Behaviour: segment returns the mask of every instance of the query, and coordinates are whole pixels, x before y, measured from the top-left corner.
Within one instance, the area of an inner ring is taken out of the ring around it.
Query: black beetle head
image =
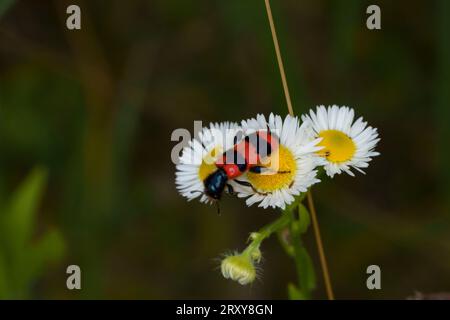
[[[228,180],[228,178],[224,170],[219,168],[214,172],[209,175],[204,181],[205,190],[205,194],[215,200],[219,200],[220,199],[224,189]]]

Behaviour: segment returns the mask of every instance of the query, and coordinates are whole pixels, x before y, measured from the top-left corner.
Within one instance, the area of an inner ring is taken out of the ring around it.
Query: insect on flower
[[[272,168],[275,162],[277,170],[271,170],[270,174],[256,174],[250,170],[244,174],[240,180],[245,183],[240,183],[236,189],[239,198],[247,198],[246,202],[249,206],[256,203],[261,207],[266,208],[274,208],[278,207],[283,209],[294,201],[296,196],[306,191],[312,185],[320,181],[317,177],[317,172],[316,167],[321,163],[321,159],[315,153],[321,149],[318,145],[320,139],[316,138],[309,134],[309,123],[304,123],[300,124],[298,118],[287,115],[284,120],[278,115],[270,114],[267,120],[261,113],[255,118],[246,120],[241,123],[243,129],[247,132],[250,130],[260,130],[268,127],[272,132],[276,131],[279,137],[277,150],[272,152],[269,160],[270,164],[264,168],[266,170]]]
[[[236,135],[235,139],[235,143],[233,147],[223,153],[216,163],[217,169],[204,180],[205,192],[208,196],[214,199],[219,200],[226,185],[230,193],[234,193],[233,188],[230,184],[226,183],[234,178],[237,183],[244,183],[236,179],[248,171],[258,174],[260,174],[269,170],[261,164],[264,158],[271,155],[273,150],[276,150],[278,146],[278,138],[268,130],[260,130],[245,136],[239,143]]]
[[[220,138],[216,137],[210,146],[206,147],[203,140],[208,136],[215,137],[210,131],[213,129],[237,129],[226,123],[221,125],[212,125],[210,130],[206,127],[200,136],[201,141],[193,140],[188,148],[184,150],[181,160],[181,164],[177,165],[178,172],[176,181],[180,192],[190,200],[201,195],[201,202],[213,202],[218,203],[225,189],[230,193],[234,194],[233,182],[252,188],[252,185],[246,181],[242,181],[235,179],[247,172],[251,172],[257,174],[267,174],[271,172],[281,174],[289,172],[277,171],[264,166],[264,159],[272,154],[279,146],[279,139],[276,134],[271,132],[269,128],[257,130],[245,135],[240,131],[240,136],[235,132],[233,136],[233,145],[220,154],[224,140],[231,137]],[[187,161],[193,158],[185,155],[190,151],[194,151],[194,159],[196,151],[206,153],[202,157],[201,165],[196,165]],[[218,140],[222,140],[220,144]]]

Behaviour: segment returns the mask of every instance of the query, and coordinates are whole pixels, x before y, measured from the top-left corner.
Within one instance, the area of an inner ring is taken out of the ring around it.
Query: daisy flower
[[[176,166],[176,186],[181,195],[190,200],[200,197],[200,202],[207,203],[212,203],[212,201],[208,196],[204,194],[204,179],[217,169],[215,162],[223,152],[234,146],[234,138],[237,132],[240,128],[236,123],[224,122],[222,123],[213,123],[208,127],[204,127],[198,136],[198,139],[192,139],[182,151],[179,162]]]
[[[320,181],[316,178],[317,170],[314,170],[319,163],[319,158],[316,153],[322,148],[317,146],[320,139],[315,139],[307,134],[308,130],[305,124],[299,125],[299,121],[297,117],[293,117],[288,115],[283,122],[281,117],[270,114],[268,120],[262,115],[257,115],[256,119],[250,119],[242,122],[242,128],[245,134],[250,134],[255,131],[269,129],[272,134],[278,137],[278,146],[265,160],[261,166],[268,169],[261,173],[249,172],[235,180],[237,186],[235,189],[239,197],[247,197],[246,202],[249,206],[258,202],[260,207],[266,208],[270,207],[274,208],[278,207],[283,209],[294,201],[294,196],[306,191],[312,185]]]
[[[358,118],[354,123],[354,109],[347,107],[339,107],[335,105],[326,108],[323,106],[317,107],[316,112],[310,110],[310,115],[302,115],[302,120],[311,124],[311,133],[314,137],[322,139],[319,145],[324,148],[317,152],[325,161],[324,167],[328,176],[332,177],[336,174],[345,172],[352,176],[354,176],[350,169],[353,168],[363,173],[362,168],[367,168],[372,157],[380,155],[373,150],[380,139],[378,137],[377,129],[367,126],[367,122],[364,122],[362,117]]]

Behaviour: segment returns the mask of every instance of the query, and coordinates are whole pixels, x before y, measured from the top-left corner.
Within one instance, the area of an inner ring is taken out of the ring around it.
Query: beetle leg
[[[250,172],[258,174],[263,174],[270,173],[275,174],[273,173],[282,174],[286,174],[292,172],[288,170],[282,171],[276,171],[272,170],[269,168],[261,166],[254,166],[249,169]]]
[[[233,187],[231,186],[233,185],[227,184],[226,185],[228,192],[229,193],[232,195],[236,195],[236,192],[235,192]]]
[[[265,195],[268,193],[263,193],[255,189],[253,185],[249,182],[247,181],[243,181],[236,179],[234,179],[235,182],[239,184],[244,186],[249,187],[256,193],[263,195]]]

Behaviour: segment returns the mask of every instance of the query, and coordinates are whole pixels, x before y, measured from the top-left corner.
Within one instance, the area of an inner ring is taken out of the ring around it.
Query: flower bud
[[[222,260],[221,266],[221,270],[222,274],[226,279],[230,279],[238,282],[242,285],[245,285],[251,283],[255,280],[256,276],[256,270],[252,258],[249,254],[237,254],[231,255]]]

